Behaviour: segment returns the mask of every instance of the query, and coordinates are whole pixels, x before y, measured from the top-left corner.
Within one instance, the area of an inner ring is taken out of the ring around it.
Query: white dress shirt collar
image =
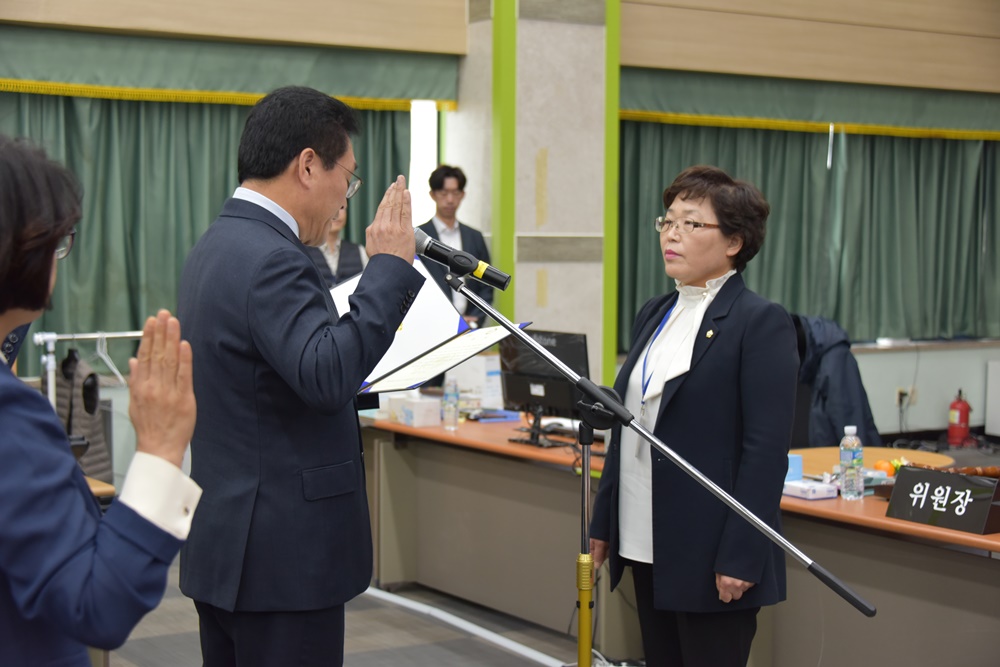
[[[675,279],[675,283],[680,296],[699,297],[703,294],[708,293],[714,298],[728,279],[737,272],[733,269],[717,278],[706,281],[706,287],[700,287],[686,285]]]
[[[298,239],[299,237],[299,228],[297,223],[293,217],[284,209],[272,200],[261,193],[242,187],[238,187],[232,196],[233,198],[248,201],[262,207],[272,213],[288,226]]]
[[[454,227],[450,227],[438,217],[436,215],[432,218],[432,222],[439,236],[439,237],[447,235],[458,235],[459,233],[460,222],[456,219]]]

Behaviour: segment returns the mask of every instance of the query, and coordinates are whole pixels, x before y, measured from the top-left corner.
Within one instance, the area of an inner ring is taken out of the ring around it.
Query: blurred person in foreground
[[[717,167],[697,166],[683,171],[663,193],[665,214],[654,222],[667,275],[676,282],[676,290],[649,300],[637,315],[629,354],[614,387],[641,424],[774,529],[780,529],[779,509],[792,426],[798,359],[795,330],[786,310],[746,289],[741,273],[762,246],[770,207],[754,185],[734,180]],[[627,565],[631,568],[647,666],[734,667],[747,664],[759,607],[777,603],[785,598],[785,564],[782,550],[629,429],[615,428],[595,504],[590,546],[596,570],[608,559],[614,588]]]
[[[65,431],[45,397],[13,376],[6,357],[0,358],[0,480],[4,500],[0,505],[0,665],[91,667],[86,645],[108,649],[120,647],[143,615],[158,604],[166,587],[167,571],[188,532],[201,491],[179,468],[195,425],[196,410],[192,384],[191,347],[180,339],[180,323],[163,310],[146,321],[136,358],[130,360],[130,416],[136,431],[137,449],[121,493],[104,516],[72,454]],[[41,316],[55,286],[57,262],[69,255],[81,213],[81,195],[73,175],[29,143],[0,137],[0,337]]]
[[[180,282],[178,312],[199,363],[193,380],[201,414],[192,442],[192,478],[205,488],[202,506],[181,556],[181,591],[196,601],[204,666],[341,665],[344,645],[344,604],[365,590],[372,578],[373,554],[356,394],[386,350],[425,279],[412,265],[415,252],[410,196],[402,176],[389,186],[366,233],[369,262],[349,300],[351,310],[338,314],[324,279],[304,248],[323,244],[330,224],[361,185],[351,137],[360,129],[352,108],[310,87],[285,87],[268,94],[251,109],[240,141],[238,163],[240,186],[189,254]]]

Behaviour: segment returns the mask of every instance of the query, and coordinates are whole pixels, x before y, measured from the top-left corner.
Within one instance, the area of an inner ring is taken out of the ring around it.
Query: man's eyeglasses
[[[353,197],[357,192],[363,183],[362,179],[338,162],[336,164],[344,169],[351,175],[352,179],[349,184],[346,194],[346,198],[349,199]]]
[[[655,229],[658,233],[662,233],[676,227],[681,234],[691,234],[694,230],[708,227],[718,227],[721,225],[710,223],[697,222],[689,219],[676,221],[670,220],[664,216],[660,216],[655,219],[654,224]]]
[[[76,230],[74,228],[70,233],[61,239],[55,250],[55,256],[57,260],[61,260],[67,257],[71,250],[74,244],[76,234]]]

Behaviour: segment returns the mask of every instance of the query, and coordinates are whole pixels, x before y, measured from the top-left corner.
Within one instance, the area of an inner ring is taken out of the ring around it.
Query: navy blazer
[[[787,311],[747,290],[740,274],[729,278],[708,308],[696,338],[690,371],[665,383],[653,432],[658,438],[777,531],[780,527],[780,501],[792,428],[798,359],[795,331]],[[660,453],[653,449],[652,462],[654,606],[661,610],[693,612],[714,612],[773,604],[785,598],[784,552]],[[619,583],[625,563],[618,553],[618,503],[620,427],[615,427],[594,508],[591,537],[610,542],[609,562],[613,587]],[[630,352],[614,387],[623,397],[629,378],[650,336],[678,295],[673,293],[647,301],[636,319]],[[738,600],[725,604],[718,599],[715,572],[756,583]]]
[[[490,255],[483,236],[480,231],[458,222],[463,251],[486,263],[490,263]],[[448,270],[446,266],[432,260],[427,260],[423,263],[442,291],[451,299],[454,291],[445,280]],[[493,288],[473,278],[463,279],[472,292],[484,300],[489,304],[493,303]],[[461,315],[478,317],[480,326],[484,324],[485,313],[470,301],[467,305],[466,311]],[[439,236],[432,220],[418,227],[434,240],[441,241]]]
[[[9,365],[13,364],[22,345],[28,334],[30,323],[18,327],[8,334],[0,345],[0,349],[6,358]]]
[[[199,414],[192,444],[192,477],[204,490],[181,560],[181,590],[191,598],[230,611],[295,611],[321,609],[343,604],[369,586],[372,569],[372,548],[359,423],[355,406],[356,392],[391,343],[399,325],[425,278],[403,259],[384,253],[373,256],[350,300],[352,310],[339,316],[320,273],[288,226],[265,209],[245,200],[231,199],[188,256],[180,281],[178,315],[194,353],[194,385]]]
[[[45,397],[13,376],[8,366],[0,364],[0,488],[4,491],[0,509],[0,665],[90,667],[86,645],[109,649],[120,647],[143,615],[159,603],[166,585],[167,571],[182,542],[148,522],[123,503],[114,502],[103,516],[71,451],[63,428]]]

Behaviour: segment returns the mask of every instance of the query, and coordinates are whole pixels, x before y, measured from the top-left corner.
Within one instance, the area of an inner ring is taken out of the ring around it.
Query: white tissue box
[[[407,399],[404,403],[402,409],[402,423],[409,426],[416,427],[441,426],[441,400],[434,398],[420,398],[418,399]]]
[[[811,480],[798,480],[784,482],[783,494],[796,497],[812,500],[828,499],[837,497],[838,491],[837,487],[833,485]]]

